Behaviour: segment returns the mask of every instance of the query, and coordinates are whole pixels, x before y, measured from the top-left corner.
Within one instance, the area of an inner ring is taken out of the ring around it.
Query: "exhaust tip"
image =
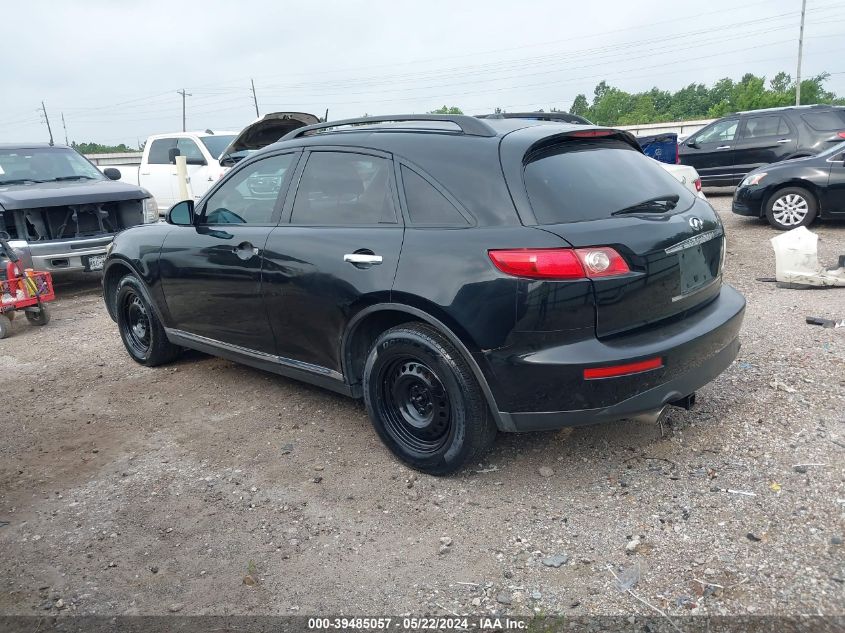
[[[654,424],[661,423],[666,416],[670,405],[667,404],[657,409],[639,414],[631,418],[636,421],[649,424]]]

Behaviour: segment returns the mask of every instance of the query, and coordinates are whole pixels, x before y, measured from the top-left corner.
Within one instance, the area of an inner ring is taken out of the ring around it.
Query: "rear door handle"
[[[343,261],[358,266],[366,266],[379,265],[383,263],[383,257],[379,255],[362,253],[353,253],[349,254],[344,254]]]
[[[715,149],[720,150],[731,149],[731,146],[729,145],[722,145],[724,146],[719,146]]]
[[[241,259],[245,261],[250,259],[254,256],[256,256],[261,252],[258,248],[253,246],[250,242],[244,242],[233,248],[233,253]]]
[[[791,142],[791,139],[781,139],[777,141],[778,144],[782,144],[786,143]]]

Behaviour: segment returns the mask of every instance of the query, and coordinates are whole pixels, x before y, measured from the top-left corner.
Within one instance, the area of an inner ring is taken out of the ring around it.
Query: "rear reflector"
[[[839,136],[841,138],[845,138],[845,131],[841,131],[836,135]]]
[[[532,249],[492,250],[488,252],[490,259],[500,271],[513,276],[540,279],[566,280],[607,277],[629,273],[630,269],[625,261],[612,247],[594,247],[593,248],[571,249],[562,248],[554,249]]]
[[[660,356],[646,360],[630,363],[585,369],[583,375],[586,380],[623,376],[635,374],[663,367],[663,360]]]
[[[702,190],[702,183],[700,178],[699,178],[694,181],[695,188],[698,193]]]

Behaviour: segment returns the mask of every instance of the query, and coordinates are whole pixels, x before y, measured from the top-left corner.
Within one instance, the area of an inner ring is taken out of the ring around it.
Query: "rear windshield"
[[[525,183],[530,202],[538,222],[544,224],[576,222],[608,218],[615,212],[651,199],[675,195],[679,196],[675,210],[686,210],[694,201],[694,195],[656,162],[623,142],[609,140],[604,141],[576,141],[560,144],[533,157],[525,168]]]
[[[818,131],[836,131],[845,129],[845,109],[837,109],[828,111],[807,113],[802,115],[803,120],[811,127]]]

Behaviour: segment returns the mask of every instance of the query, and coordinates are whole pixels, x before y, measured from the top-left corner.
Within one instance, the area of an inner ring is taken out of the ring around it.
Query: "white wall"
[[[621,129],[629,131],[637,136],[645,136],[667,132],[668,133],[676,133],[681,138],[686,138],[716,119],[707,119],[705,120],[697,120],[678,122],[668,122],[652,123],[630,126],[613,126]]]

